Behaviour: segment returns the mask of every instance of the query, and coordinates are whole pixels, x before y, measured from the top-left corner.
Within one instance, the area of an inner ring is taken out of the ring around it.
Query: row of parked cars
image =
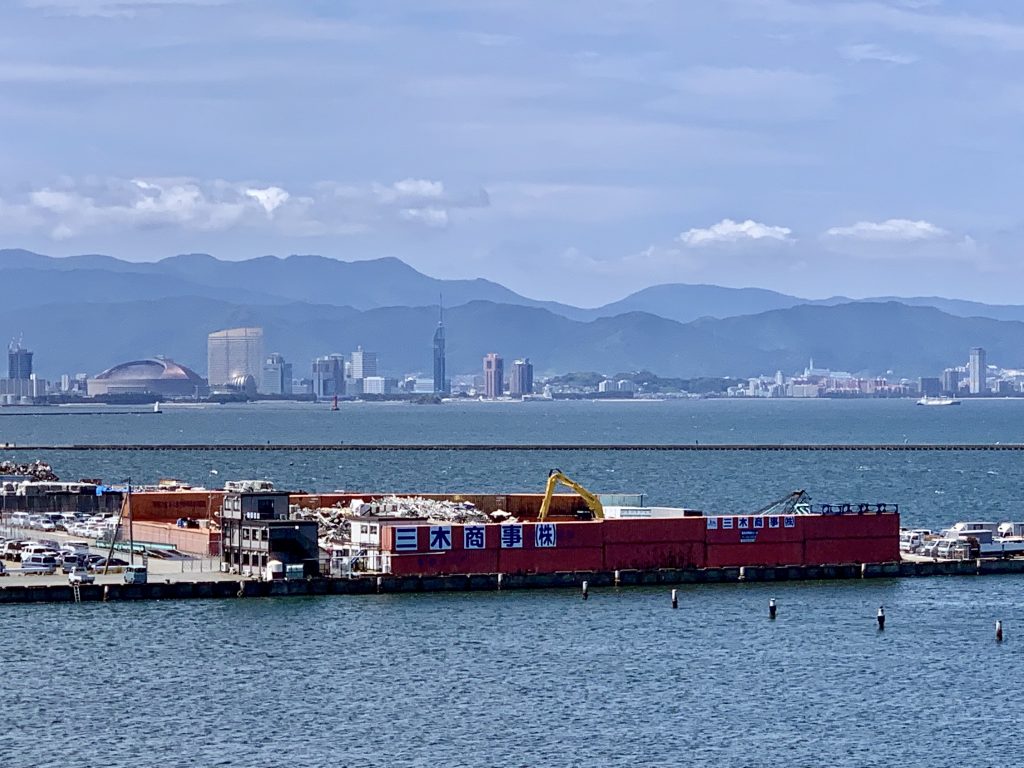
[[[65,532],[72,535],[95,539],[105,538],[116,524],[116,518],[110,513],[91,514],[83,512],[48,513],[32,514],[24,512],[14,512],[6,522],[9,526],[46,532]]]
[[[0,539],[0,552],[5,560],[19,562],[21,572],[54,573],[58,569],[70,574],[77,569],[88,571],[100,570],[107,566],[112,567],[127,566],[126,562],[119,558],[108,558],[103,555],[89,552],[89,542],[71,541],[62,543],[49,539],[28,540],[15,538],[13,539]]]

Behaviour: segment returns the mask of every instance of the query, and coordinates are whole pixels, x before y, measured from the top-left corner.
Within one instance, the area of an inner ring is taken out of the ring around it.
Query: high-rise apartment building
[[[509,383],[509,392],[512,397],[521,397],[525,395],[533,393],[533,366],[529,358],[519,359],[514,361],[510,370]]]
[[[312,382],[313,394],[319,399],[345,395],[345,363],[343,355],[337,354],[328,355],[314,360],[312,366]]]
[[[208,382],[211,387],[223,386],[250,374],[256,382],[262,379],[263,353],[263,329],[256,327],[247,327],[221,330],[208,335]]]
[[[292,395],[293,365],[289,363],[278,353],[271,353],[265,360],[263,365],[260,391],[266,394],[281,395]]]
[[[970,349],[968,369],[969,373],[969,390],[971,394],[982,394],[986,392],[987,363],[985,350],[980,347],[975,347]]]
[[[962,379],[962,371],[957,368],[948,368],[943,371],[941,378],[941,388],[943,393],[948,394],[956,394],[959,390],[960,382]]]
[[[14,380],[27,380],[31,379],[33,371],[33,353],[27,349],[23,347],[19,341],[12,341],[9,347],[8,360],[8,378]]]
[[[361,379],[378,376],[378,364],[377,353],[363,350],[362,346],[358,346],[351,356],[351,378],[356,379]]]
[[[484,396],[488,399],[494,399],[503,395],[504,389],[504,380],[503,359],[496,353],[488,353],[483,360],[484,384]]]

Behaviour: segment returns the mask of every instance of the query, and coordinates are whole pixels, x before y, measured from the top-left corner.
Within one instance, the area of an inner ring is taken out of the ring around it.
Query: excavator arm
[[[561,484],[571,489],[580,496],[597,519],[604,519],[603,506],[598,496],[567,476],[558,469],[552,469],[547,480],[544,496],[538,517],[538,521],[544,521],[549,513],[552,499],[556,487]]]

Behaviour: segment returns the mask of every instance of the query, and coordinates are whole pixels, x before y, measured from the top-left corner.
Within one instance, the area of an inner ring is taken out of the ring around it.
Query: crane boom
[[[538,517],[538,521],[544,521],[549,513],[552,499],[556,487],[561,484],[571,489],[580,496],[597,519],[604,519],[604,513],[603,506],[598,496],[567,476],[560,469],[552,469],[549,473],[546,485],[545,492]]]
[[[753,513],[754,516],[777,515],[810,514],[810,496],[803,490],[796,490],[782,498],[772,502]]]

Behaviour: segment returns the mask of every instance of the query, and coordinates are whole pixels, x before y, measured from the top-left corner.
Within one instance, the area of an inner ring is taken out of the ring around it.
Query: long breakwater
[[[320,452],[349,451],[359,452],[376,451],[408,452],[419,451],[597,451],[718,452],[927,452],[934,451],[957,452],[1003,452],[1024,451],[1024,443],[827,443],[759,444],[755,443],[681,444],[655,444],[553,443],[458,443],[443,444],[397,443],[347,443],[297,444],[269,443],[194,443],[159,444],[143,443],[92,444],[0,444],[0,450],[32,452],[37,451],[121,451],[125,452],[148,451],[287,451]]]

